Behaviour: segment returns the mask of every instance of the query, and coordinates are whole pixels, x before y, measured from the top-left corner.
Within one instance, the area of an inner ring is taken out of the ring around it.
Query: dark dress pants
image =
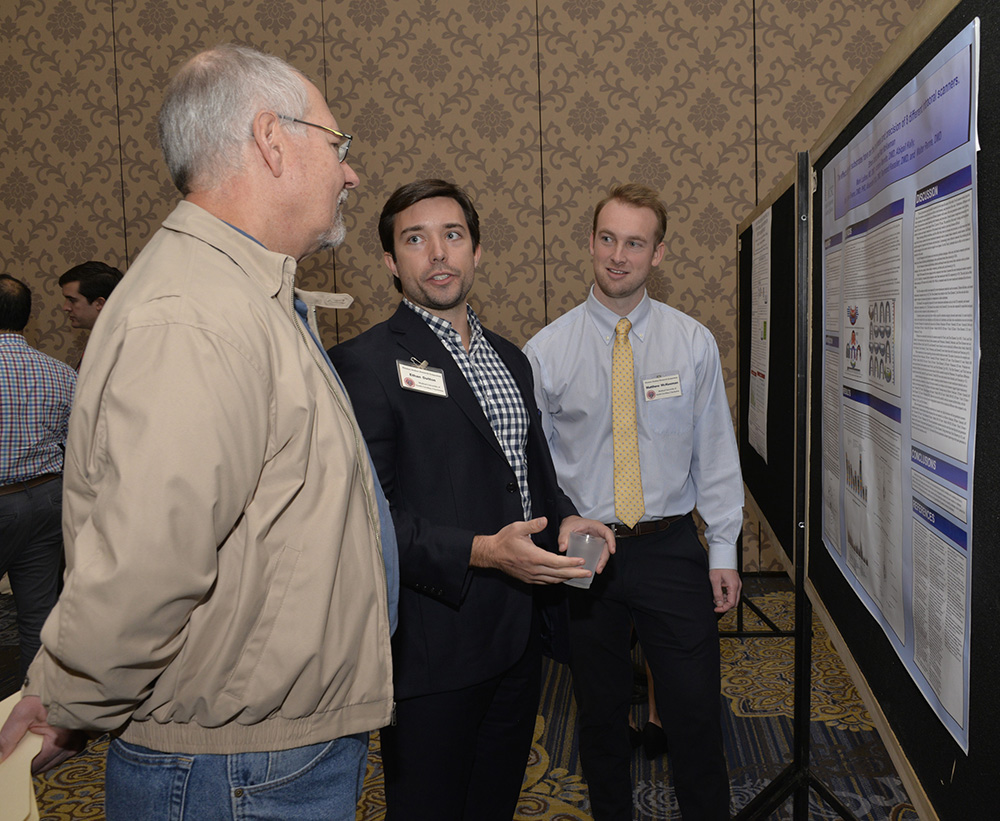
[[[634,625],[654,679],[657,708],[667,736],[676,796],[684,821],[723,821],[730,818],[730,791],[721,728],[719,635],[708,572],[707,554],[698,539],[694,522],[689,515],[663,532],[619,540],[616,553],[588,590],[570,589],[572,671],[579,716],[580,752],[595,821],[632,821],[631,747],[627,731],[633,679],[629,632]]]
[[[61,477],[35,486],[0,496],[0,575],[8,574],[16,605],[20,658],[20,682],[24,679],[30,664],[40,647],[40,631],[57,599],[63,548],[61,519],[62,489]]]
[[[541,654],[538,638],[534,635],[520,660],[506,672],[483,683],[457,690],[397,700],[395,725],[380,730],[388,821],[511,821],[516,808],[531,747],[538,706],[541,678]]]

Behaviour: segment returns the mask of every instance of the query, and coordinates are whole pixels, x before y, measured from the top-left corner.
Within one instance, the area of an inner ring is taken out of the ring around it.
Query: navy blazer
[[[447,349],[421,317],[401,303],[393,317],[351,340],[330,349],[329,355],[346,387],[391,508],[399,546],[400,580],[399,625],[393,639],[395,695],[402,698],[456,689],[484,681],[511,667],[522,655],[532,629],[533,595],[558,601],[543,608],[554,655],[563,659],[566,637],[561,588],[525,584],[497,570],[469,567],[473,535],[489,535],[524,517],[518,482],[476,397]],[[547,528],[534,537],[541,546],[556,551],[559,522],[577,510],[559,487],[534,398],[531,365],[516,346],[484,328],[485,336],[515,379],[531,419],[526,446],[533,517],[547,516]],[[396,361],[424,363],[443,372],[448,395],[441,397],[402,388]]]

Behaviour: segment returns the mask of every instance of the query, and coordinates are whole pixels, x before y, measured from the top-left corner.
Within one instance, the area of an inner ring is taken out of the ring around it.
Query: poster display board
[[[772,208],[768,207],[752,223],[752,239],[751,324],[749,387],[748,434],[749,443],[765,462],[767,462],[767,422],[770,362],[769,351],[769,337],[771,288]]]
[[[963,750],[968,751],[973,499],[979,352],[977,129],[979,24],[974,19],[933,56],[831,159],[817,166],[822,211],[816,229],[822,232],[821,274],[823,323],[821,437],[822,539],[835,563],[888,638],[890,645],[944,726]]]
[[[768,197],[738,226],[739,312],[738,344],[739,372],[737,435],[748,506],[761,521],[772,538],[772,546],[784,553],[786,567],[794,565],[793,547],[795,532],[795,441],[792,432],[795,426],[796,386],[797,277],[796,253],[800,227],[796,212],[794,168]]]

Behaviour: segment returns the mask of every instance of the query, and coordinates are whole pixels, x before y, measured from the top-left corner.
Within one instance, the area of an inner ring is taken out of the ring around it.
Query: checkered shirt
[[[45,474],[62,472],[68,422],[77,373],[67,365],[44,354],[30,346],[20,334],[0,333],[0,486],[23,482]]]
[[[530,417],[516,383],[497,353],[486,339],[480,322],[471,307],[467,305],[471,337],[469,353],[465,350],[460,335],[449,322],[433,315],[408,300],[403,302],[424,320],[449,352],[473,391],[518,481],[525,519],[531,519],[531,500],[528,485],[526,444]]]

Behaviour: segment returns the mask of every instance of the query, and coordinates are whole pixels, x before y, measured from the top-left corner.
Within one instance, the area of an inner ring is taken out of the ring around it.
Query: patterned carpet
[[[814,665],[811,734],[813,774],[843,801],[859,819],[870,821],[919,821],[849,677],[818,619],[814,626]],[[792,639],[761,636],[742,640],[726,637],[722,642],[724,716],[734,813],[752,799],[791,760],[792,728],[791,715]],[[568,669],[547,663],[535,736],[515,821],[592,821],[586,787],[581,775],[575,740],[575,707],[571,695]],[[102,737],[85,752],[35,782],[42,821],[103,819],[103,761],[108,739]],[[637,751],[634,761],[636,821],[669,821],[679,818],[665,759],[649,762]],[[357,814],[358,821],[380,821],[385,817],[379,745],[377,733],[372,738],[365,789]],[[782,628],[790,627],[793,602],[789,591],[773,591],[754,596],[754,601]],[[808,818],[820,821],[839,817],[814,796]],[[790,803],[771,816],[778,821],[791,819]],[[645,722],[645,705],[632,708],[637,726]],[[748,610],[746,630],[762,627]],[[732,614],[721,622],[722,631],[734,629]],[[0,602],[0,641],[4,640],[3,606]]]

